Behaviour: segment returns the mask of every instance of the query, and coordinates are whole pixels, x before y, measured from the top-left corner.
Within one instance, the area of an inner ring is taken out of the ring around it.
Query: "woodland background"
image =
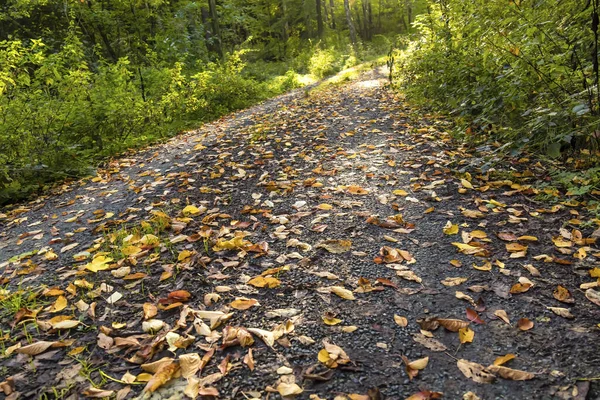
[[[595,163],[600,137],[599,119],[600,103],[598,56],[598,0],[522,1],[391,0],[5,0],[0,7],[0,204],[17,201],[54,182],[91,173],[101,160],[129,149],[168,138],[179,132],[353,66],[386,56],[395,87],[407,94],[409,101],[455,116],[457,139],[474,142],[494,141],[505,150],[517,152],[527,148],[554,159],[576,154],[582,171],[561,172],[557,178],[566,182],[578,181],[577,190],[584,194],[600,186],[600,169]]]

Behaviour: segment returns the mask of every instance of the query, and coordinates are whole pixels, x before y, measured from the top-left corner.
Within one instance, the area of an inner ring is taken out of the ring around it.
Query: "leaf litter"
[[[574,390],[573,379],[596,378],[595,346],[600,300],[595,205],[534,185],[548,173],[543,165],[525,155],[507,159],[490,169],[484,161],[494,148],[470,148],[451,141],[449,120],[409,108],[374,72],[360,79],[380,79],[372,86],[350,83],[305,97],[292,94],[186,134],[162,145],[112,161],[94,177],[62,188],[61,192],[3,210],[0,222],[0,297],[3,351],[0,365],[7,374],[0,386],[6,396],[37,397],[56,391],[93,398],[173,395],[260,398],[270,395],[316,399],[335,393],[348,399],[546,397]],[[505,380],[528,381],[518,388],[504,384]],[[551,204],[535,199],[539,193],[554,200]],[[469,382],[486,383],[484,391]]]

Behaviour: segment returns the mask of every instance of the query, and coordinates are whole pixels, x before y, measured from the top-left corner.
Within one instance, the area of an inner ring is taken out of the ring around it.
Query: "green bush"
[[[444,0],[431,4],[430,13],[419,16],[416,23],[420,33],[419,38],[413,42],[399,71],[405,89],[412,100],[450,112],[457,117],[464,138],[474,140],[491,138],[511,142],[517,147],[530,146],[555,157],[561,149],[596,148],[600,109],[597,97],[599,82],[595,79],[594,65],[599,55],[594,50],[593,16],[594,7],[583,7],[581,2],[574,1],[522,3],[518,1],[503,2]]]

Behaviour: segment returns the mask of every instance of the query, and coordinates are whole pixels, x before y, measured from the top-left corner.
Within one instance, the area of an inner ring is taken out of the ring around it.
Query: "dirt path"
[[[381,72],[373,72],[352,83],[286,95],[113,163],[95,178],[64,187],[64,192],[0,213],[0,320],[3,331],[0,387],[9,398],[147,397],[180,399],[184,392],[228,399],[279,398],[281,392],[312,399],[446,399],[600,399],[600,354],[598,350],[600,304],[597,225],[589,205],[563,199],[546,205],[529,185],[546,180],[544,167],[529,160],[494,159],[490,148],[471,152],[450,142],[446,120],[418,114],[406,107],[388,88]]]

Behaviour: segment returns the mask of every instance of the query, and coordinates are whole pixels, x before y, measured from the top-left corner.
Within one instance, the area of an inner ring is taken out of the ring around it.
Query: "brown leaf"
[[[465,321],[457,319],[445,319],[437,318],[436,320],[439,324],[440,325],[446,329],[453,332],[458,332],[461,328],[465,328],[469,326],[470,322]]]
[[[33,356],[40,354],[44,352],[49,348],[56,344],[57,342],[39,341],[15,350],[16,353],[25,354]]]
[[[183,354],[179,356],[179,362],[181,370],[182,377],[186,379],[196,375],[196,374],[200,369],[201,363],[201,359],[198,353],[189,353],[187,354]]]
[[[320,243],[315,246],[317,248],[322,248],[333,254],[338,254],[346,252],[350,250],[352,245],[352,241],[348,240],[330,239],[331,240],[326,240]]]
[[[143,308],[143,314],[144,320],[148,320],[152,318],[157,315],[158,311],[157,307],[153,304],[149,303],[144,303]]]
[[[512,294],[517,294],[527,292],[532,286],[531,284],[527,283],[517,283],[511,287],[510,292]]]
[[[492,373],[496,374],[505,379],[518,381],[534,379],[535,375],[531,373],[523,371],[495,365],[490,365],[486,370]]]
[[[521,318],[518,322],[517,324],[520,330],[525,331],[532,329],[534,327],[534,323],[530,320],[526,318]]]
[[[408,321],[407,318],[402,316],[394,315],[394,320],[398,326],[399,325],[401,327],[405,327],[408,325]]]
[[[569,319],[573,319],[574,317],[571,313],[569,309],[557,307],[547,307],[548,309],[557,315],[561,316],[561,317]]]
[[[467,377],[478,383],[492,383],[496,377],[490,373],[486,372],[485,368],[481,365],[464,359],[457,360],[457,366],[462,373]]]
[[[495,317],[496,316],[505,322],[505,323],[510,325],[510,321],[507,314],[505,310],[496,310],[494,313]]]
[[[152,393],[162,386],[173,378],[175,374],[179,371],[180,367],[177,362],[171,362],[171,363],[163,365],[152,377],[147,383],[143,391],[147,393]]]
[[[447,350],[447,348],[444,344],[437,340],[432,338],[427,337],[421,333],[413,334],[413,340],[418,343],[431,350],[438,352]]]
[[[168,299],[174,302],[186,302],[190,300],[191,295],[188,291],[184,290],[177,290],[179,291],[175,291],[168,294]]]
[[[485,321],[481,320],[481,319],[476,311],[470,308],[467,308],[466,310],[466,314],[469,321],[474,322],[478,324],[485,324]]]
[[[571,304],[575,302],[570,292],[564,287],[560,285],[559,284],[553,293],[554,298],[562,302]]]
[[[585,295],[588,300],[599,306],[600,306],[600,292],[596,291],[592,289],[588,289],[587,291],[586,289]]]

